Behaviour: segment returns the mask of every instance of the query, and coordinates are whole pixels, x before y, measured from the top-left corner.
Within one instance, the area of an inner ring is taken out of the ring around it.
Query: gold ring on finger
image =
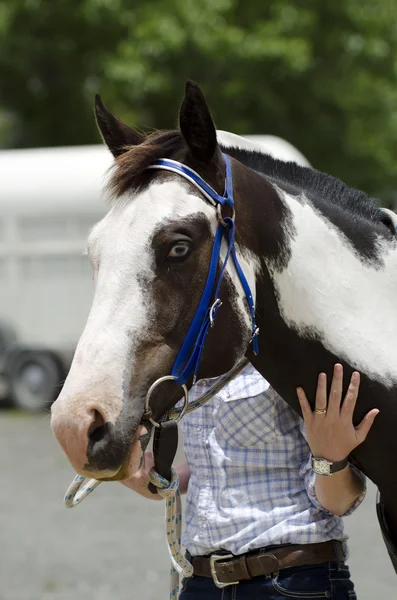
[[[322,415],[326,414],[327,410],[326,408],[322,409],[315,408],[315,414]]]

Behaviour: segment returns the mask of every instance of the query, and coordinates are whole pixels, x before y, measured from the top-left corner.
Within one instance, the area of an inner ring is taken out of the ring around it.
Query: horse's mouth
[[[129,478],[138,472],[143,465],[145,451],[150,441],[151,433],[151,425],[147,424],[144,425],[140,424],[135,437],[131,445],[130,450],[118,471],[113,476],[97,477],[98,480],[103,481],[121,481]]]

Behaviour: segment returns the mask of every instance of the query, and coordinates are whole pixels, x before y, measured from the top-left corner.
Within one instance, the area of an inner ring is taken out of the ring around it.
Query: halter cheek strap
[[[192,374],[195,382],[200,361],[209,327],[213,325],[216,315],[222,303],[219,298],[220,289],[229,258],[231,257],[242,286],[245,293],[251,316],[253,351],[258,355],[258,335],[259,331],[256,325],[254,302],[250,287],[237,258],[235,247],[234,201],[233,192],[232,171],[230,161],[227,155],[223,154],[226,170],[224,195],[220,196],[197,172],[183,164],[169,159],[159,159],[147,168],[165,170],[177,173],[192,183],[217,210],[219,224],[216,230],[209,269],[205,286],[199,303],[184,341],[175,361],[171,374],[179,384],[185,384]],[[226,255],[218,275],[221,246],[224,238],[227,245]],[[228,205],[233,211],[233,216],[223,218],[221,208]]]

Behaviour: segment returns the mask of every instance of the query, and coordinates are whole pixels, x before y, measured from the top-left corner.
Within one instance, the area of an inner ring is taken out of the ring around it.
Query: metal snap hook
[[[153,426],[158,428],[161,427],[161,423],[156,422],[152,417],[152,412],[150,408],[150,399],[153,392],[156,387],[162,382],[171,380],[175,381],[177,377],[172,375],[168,375],[162,377],[158,379],[152,384],[147,392],[145,400],[145,411],[143,417],[147,419]],[[188,390],[185,384],[180,384],[183,390],[184,396],[184,404],[181,411],[173,420],[178,423],[184,415],[188,406]]]
[[[213,327],[217,309],[221,306],[222,306],[222,301],[218,298],[213,304],[210,309],[209,315],[210,325],[212,327]]]

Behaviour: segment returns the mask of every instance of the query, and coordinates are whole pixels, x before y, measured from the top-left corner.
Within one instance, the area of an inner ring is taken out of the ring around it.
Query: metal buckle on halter
[[[259,334],[259,327],[256,327],[252,335],[250,342],[252,342],[254,338],[258,336]]]
[[[216,554],[212,554],[210,557],[210,569],[214,584],[219,588],[224,588],[231,585],[235,585],[239,583],[239,581],[229,582],[225,583],[220,581],[217,575],[216,570],[216,563],[222,560],[226,560],[236,558],[231,554],[220,555]]]
[[[217,203],[216,208],[217,216],[219,223],[220,223],[225,227],[227,227],[227,223],[224,220],[223,213],[222,215],[222,210],[224,206],[228,206],[232,211],[231,215],[229,216],[234,222],[235,218],[235,210],[234,205],[226,204],[222,205],[219,203]]]
[[[168,376],[164,376],[156,380],[150,387],[146,394],[143,418],[149,421],[153,426],[158,428],[161,427],[161,423],[156,422],[152,417],[152,412],[150,406],[150,398],[155,388],[161,383],[168,380],[176,380],[177,376],[169,375]],[[183,390],[184,396],[184,404],[181,411],[174,419],[175,422],[178,423],[184,415],[188,406],[188,390],[185,384],[180,384]]]

